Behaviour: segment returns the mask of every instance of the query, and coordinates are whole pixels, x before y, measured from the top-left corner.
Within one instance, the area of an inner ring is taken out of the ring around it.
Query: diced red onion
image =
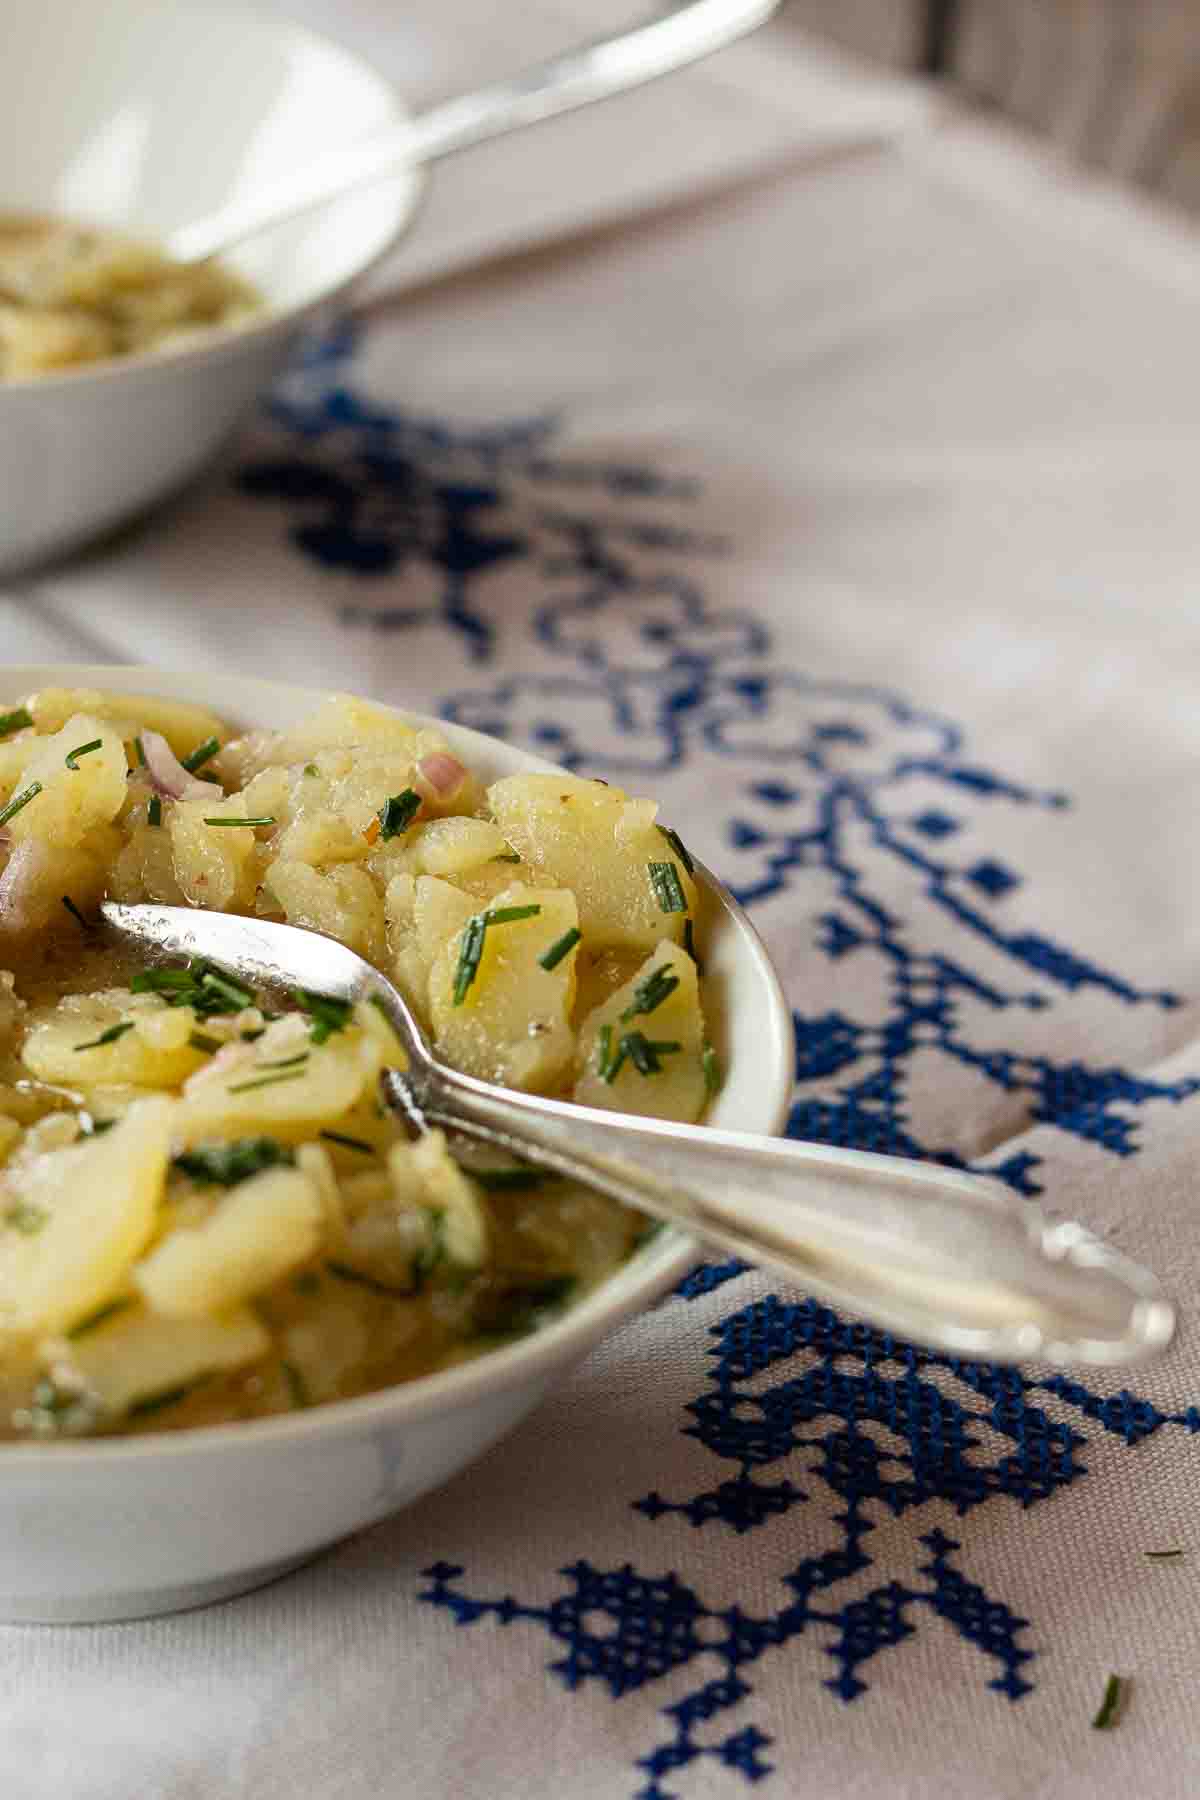
[[[198,778],[189,773],[178,760],[166,739],[156,732],[144,729],[141,734],[147,775],[153,788],[162,797],[177,800],[212,800],[219,789],[216,784]]]
[[[468,777],[468,770],[458,759],[445,752],[435,752],[425,757],[417,764],[415,774],[415,786],[431,802],[445,804],[457,794]]]

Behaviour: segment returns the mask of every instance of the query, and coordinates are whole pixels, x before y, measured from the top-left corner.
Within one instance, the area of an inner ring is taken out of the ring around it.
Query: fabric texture
[[[769,107],[750,67],[723,91],[756,148],[754,179],[716,182],[681,156],[659,188],[570,214],[572,244],[478,268],[465,238],[445,249],[446,281],[403,292],[422,262],[316,341],[209,480],[134,532],[7,593],[0,614],[8,661],[60,653],[188,667],[250,666],[441,713],[662,798],[665,812],[753,910],[796,1009],[795,1135],[986,1169],[1160,1270],[1182,1310],[1178,1342],[1161,1362],[1112,1378],[965,1365],[894,1342],[759,1273],[715,1261],[603,1346],[510,1438],[439,1493],[261,1593],[174,1620],[81,1630],[0,1629],[0,1786],[20,1800],[562,1795],[572,1800],[737,1800],[741,1794],[934,1797],[1187,1796],[1200,1790],[1196,1741],[1200,1242],[1193,1185],[1200,1087],[1196,830],[1196,316],[1200,255],[1184,232],[1054,169],[1037,149],[930,107],[922,90],[840,69],[778,32],[755,46]],[[563,124],[554,181],[579,193],[592,151]],[[1131,1680],[1117,1729],[1090,1728],[1110,1671]],[[802,147],[787,106],[784,67],[807,98]],[[705,111],[717,65],[681,101]]]

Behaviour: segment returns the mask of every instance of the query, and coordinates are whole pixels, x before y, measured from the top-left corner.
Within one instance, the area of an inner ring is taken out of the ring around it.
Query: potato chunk
[[[492,785],[487,796],[496,822],[512,847],[547,883],[571,888],[578,902],[580,928],[591,950],[621,948],[648,951],[664,938],[682,942],[686,919],[696,911],[696,888],[683,860],[655,822],[657,807],[649,801],[631,800],[620,789],[577,777],[534,774],[509,777]],[[674,872],[663,878],[664,867]]]
[[[634,976],[585,1019],[578,1035],[584,1062],[572,1096],[581,1104],[685,1122],[697,1121],[705,1106],[707,1090],[703,1059],[706,1032],[700,1007],[695,963],[681,948],[664,942]],[[622,1052],[621,1039],[636,1032],[651,1048],[648,1055],[639,1044]],[[638,1067],[639,1058],[658,1067],[644,1073]],[[678,1045],[676,1049],[653,1050],[653,1045]],[[605,1077],[619,1063],[612,1079]]]
[[[490,1234],[486,1215],[476,1190],[448,1152],[445,1135],[437,1130],[424,1133],[415,1143],[398,1143],[389,1151],[388,1166],[394,1194],[401,1205],[419,1205],[431,1216],[431,1253],[455,1270],[472,1273],[483,1267],[488,1258]]]
[[[213,714],[200,706],[142,695],[125,695],[102,690],[48,688],[31,695],[25,704],[41,734],[60,730],[72,713],[83,712],[108,722],[125,742],[149,728],[166,738],[176,756],[182,758],[213,736],[221,743],[228,735],[228,728]]]
[[[189,1041],[199,1024],[191,1007],[167,1007],[157,995],[132,995],[128,989],[113,989],[94,995],[68,995],[51,1008],[34,1010],[30,1015],[21,1057],[27,1069],[41,1081],[68,1086],[121,1085],[161,1088],[179,1085],[205,1062],[205,1052],[192,1046]],[[109,1033],[118,1033],[107,1042],[98,1042]]]
[[[110,1299],[151,1235],[165,1180],[173,1103],[157,1095],[133,1104],[122,1121],[104,1135],[46,1154],[16,1155],[0,1176],[0,1328],[27,1333],[64,1331]]]
[[[264,1290],[314,1253],[322,1238],[326,1210],[323,1196],[316,1183],[300,1168],[277,1167],[243,1181],[225,1195],[203,1225],[173,1229],[133,1271],[134,1280],[152,1311],[173,1318],[191,1318],[222,1311]]]
[[[270,1348],[269,1334],[249,1310],[239,1307],[219,1317],[168,1319],[138,1306],[123,1309],[110,1320],[85,1333],[71,1344],[66,1364],[108,1413],[121,1413],[140,1402],[158,1399],[205,1376],[241,1367],[260,1359]]]
[[[272,865],[266,877],[266,891],[276,899],[290,924],[324,933],[337,938],[355,952],[373,961],[381,961],[386,949],[384,904],[367,871],[348,864],[340,864],[323,873],[298,860],[279,861]]]
[[[485,1079],[528,1090],[552,1087],[569,1066],[575,1046],[570,1021],[575,986],[574,951],[570,950],[549,970],[539,961],[578,925],[574,896],[565,890],[526,887],[518,883],[503,890],[487,908],[471,917],[437,955],[429,976],[430,1011],[436,1050],[458,1069]],[[479,921],[485,921],[474,974],[464,985],[464,973],[471,958],[471,934],[480,932]],[[504,920],[504,913],[537,907],[532,917]]]
[[[187,901],[212,910],[228,910],[252,903],[256,884],[257,844],[255,830],[247,825],[212,825],[205,822],[211,818],[246,820],[248,811],[241,795],[224,799],[214,786],[214,798],[173,802],[169,809],[169,832],[176,878]]]
[[[18,796],[40,785],[40,791],[9,820],[5,828],[15,844],[27,839],[49,840],[61,849],[78,846],[95,826],[107,824],[115,818],[126,798],[127,764],[123,742],[114,730],[93,715],[77,712],[54,737],[28,739],[29,754],[17,784]],[[85,745],[99,743],[70,766],[66,758]]]
[[[194,1144],[208,1138],[233,1137],[264,1131],[293,1143],[315,1135],[322,1126],[332,1126],[357,1103],[376,1080],[381,1064],[380,1043],[355,1030],[339,1033],[322,1045],[308,1045],[304,1039],[282,1041],[277,1026],[254,1046],[231,1045],[189,1079],[177,1113],[176,1130],[185,1143]],[[269,1066],[302,1054],[304,1058],[284,1067]]]

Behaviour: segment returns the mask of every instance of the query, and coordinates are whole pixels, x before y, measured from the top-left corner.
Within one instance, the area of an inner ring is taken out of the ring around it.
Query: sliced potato
[[[249,1310],[240,1306],[218,1317],[168,1318],[134,1305],[75,1339],[70,1345],[66,1365],[109,1413],[122,1413],[138,1403],[162,1398],[202,1377],[243,1367],[263,1357],[272,1346],[268,1332]]]
[[[18,780],[16,797],[33,791],[33,796],[4,826],[15,844],[27,839],[47,841],[64,850],[79,845],[96,825],[107,825],[116,817],[126,799],[127,763],[122,740],[112,727],[89,713],[75,713],[53,737],[28,739],[30,753]],[[66,758],[90,743],[97,745],[70,766]]]
[[[374,1086],[381,1065],[379,1044],[356,1031],[338,1033],[323,1045],[308,1045],[304,1061],[282,1068],[269,1067],[270,1062],[287,1060],[274,1039],[275,1055],[216,1058],[189,1079],[174,1125],[182,1141],[190,1145],[208,1139],[266,1132],[293,1143],[313,1136],[324,1126],[332,1126]],[[261,1053],[266,1037],[252,1048]]]
[[[172,801],[166,809],[164,822],[169,833],[176,880],[189,903],[213,910],[228,910],[249,905],[253,901],[258,867],[256,831],[248,825],[207,823],[211,818],[246,820],[249,816],[243,796],[224,797],[214,788],[214,799]]]
[[[569,1068],[575,1045],[570,1023],[575,983],[575,950],[568,951],[548,970],[540,961],[578,926],[574,895],[561,889],[534,888],[515,883],[501,892],[487,909],[474,915],[437,954],[429,975],[430,1012],[436,1048],[455,1067],[484,1079],[527,1089],[547,1089]],[[480,932],[475,920],[495,921],[484,926],[474,974],[464,983],[466,967],[471,958],[471,934]],[[533,917],[504,921],[504,912],[537,908]]]
[[[415,858],[416,872],[453,879],[465,873],[491,863],[508,852],[508,846],[499,828],[485,820],[461,817],[446,817],[433,820],[419,829],[414,835],[411,847]]]
[[[169,1007],[156,995],[132,995],[128,989],[111,989],[95,995],[68,995],[53,1007],[31,1011],[21,1055],[22,1063],[41,1081],[72,1086],[121,1085],[161,1088],[179,1085],[206,1062],[208,1053],[190,1044],[192,1035],[205,1029],[190,1007]],[[109,1042],[99,1041],[116,1032]]]
[[[381,961],[386,951],[384,905],[374,884],[366,871],[348,864],[338,864],[323,873],[300,861],[277,861],[270,866],[265,879],[266,892],[275,898],[290,924],[335,936],[357,953],[373,961]]]
[[[0,1174],[0,1326],[16,1332],[49,1333],[65,1330],[109,1300],[119,1288],[133,1259],[141,1252],[152,1232],[166,1176],[173,1102],[156,1095],[133,1104],[122,1121],[106,1134],[48,1154],[17,1155]]]
[[[676,945],[663,942],[636,974],[584,1020],[578,1035],[583,1062],[572,1096],[582,1104],[691,1123],[699,1118],[706,1104],[707,1090],[703,1060],[705,1031],[694,961]],[[646,1074],[639,1071],[636,1053],[621,1048],[622,1037],[638,1032],[648,1045],[677,1045],[678,1049],[642,1052],[644,1059],[659,1066]],[[605,1078],[616,1062],[619,1066],[613,1079]]]
[[[229,734],[227,726],[208,710],[188,703],[141,695],[128,695],[99,690],[48,688],[33,694],[25,703],[40,733],[58,732],[73,713],[84,712],[108,722],[123,740],[128,742],[147,728],[165,737],[177,757],[182,758],[214,736],[221,744]]]
[[[449,1154],[444,1133],[437,1130],[424,1133],[414,1144],[398,1143],[389,1152],[388,1169],[399,1204],[417,1204],[432,1213],[431,1251],[457,1270],[471,1273],[483,1267],[488,1257],[490,1236],[486,1212],[476,1189]]]
[[[655,822],[657,808],[651,801],[631,800],[620,789],[578,777],[534,774],[509,777],[492,785],[486,798],[505,837],[544,882],[572,889],[578,903],[579,925],[590,950],[625,948],[647,951],[665,937],[681,943],[687,918],[695,912],[697,891],[683,859]]]
[[[228,1191],[202,1225],[173,1229],[133,1271],[133,1280],[153,1312],[172,1318],[192,1318],[223,1311],[263,1291],[315,1252],[324,1232],[326,1210],[323,1194],[307,1172],[300,1168],[275,1167],[244,1181]]]

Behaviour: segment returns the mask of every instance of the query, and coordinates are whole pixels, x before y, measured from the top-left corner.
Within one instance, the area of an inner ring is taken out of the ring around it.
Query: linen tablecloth
[[[609,110],[619,156],[596,162],[604,114],[490,154],[497,197],[538,166],[569,242],[530,251],[530,197],[401,254],[360,314],[316,340],[210,480],[133,533],[6,594],[0,616],[8,661],[55,655],[257,670],[439,711],[652,794],[753,910],[796,1009],[795,1135],[960,1162],[1089,1225],[1162,1273],[1182,1309],[1178,1343],[1162,1362],[1113,1378],[959,1365],[888,1340],[760,1274],[713,1262],[599,1350],[525,1426],[445,1489],[267,1591],[173,1620],[88,1629],[0,1629],[0,1791],[16,1800],[178,1800],[557,1795],[567,1800],[738,1800],[738,1796],[1185,1796],[1198,1792],[1200,1257],[1193,1175],[1200,1124],[1196,782],[1200,251],[1190,234],[905,86],[834,65],[781,28],[688,78],[672,104],[699,120],[722,92],[726,160],[681,132],[651,172],[656,115],[646,95]],[[1117,1728],[1091,1728],[1110,1672],[1130,1678]],[[470,193],[465,159],[430,200],[435,209]],[[383,8],[353,15],[365,40],[382,44]],[[432,50],[421,80],[450,83]]]

